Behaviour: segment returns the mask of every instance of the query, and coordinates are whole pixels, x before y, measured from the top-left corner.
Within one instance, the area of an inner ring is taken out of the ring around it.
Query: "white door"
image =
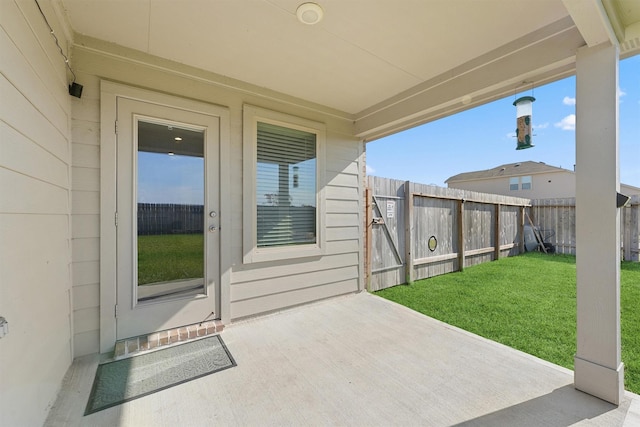
[[[117,97],[117,280],[116,337],[121,339],[213,319],[219,318],[220,275],[219,270],[219,153],[220,125],[218,117],[141,101]]]

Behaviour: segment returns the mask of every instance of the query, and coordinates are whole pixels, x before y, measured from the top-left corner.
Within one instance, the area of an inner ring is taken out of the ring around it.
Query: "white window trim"
[[[324,190],[325,176],[325,158],[326,126],[321,123],[291,115],[244,104],[243,109],[243,264],[299,258],[323,256],[326,248],[325,233],[325,194]],[[257,122],[269,123],[316,134],[317,149],[316,154],[316,192],[317,203],[316,244],[257,248],[257,197],[256,178],[257,156]]]

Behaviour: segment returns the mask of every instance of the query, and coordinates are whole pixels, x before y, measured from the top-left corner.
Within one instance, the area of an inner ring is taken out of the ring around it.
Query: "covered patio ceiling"
[[[359,137],[371,140],[524,90],[574,74],[576,50],[581,46],[612,42],[620,43],[621,58],[640,52],[640,3],[636,0],[398,0],[317,0],[325,15],[317,25],[306,25],[298,21],[295,10],[306,0],[134,0],[56,0],[59,12],[69,19],[77,46],[116,49],[121,46],[216,74],[231,86],[261,88],[281,93],[353,120]]]

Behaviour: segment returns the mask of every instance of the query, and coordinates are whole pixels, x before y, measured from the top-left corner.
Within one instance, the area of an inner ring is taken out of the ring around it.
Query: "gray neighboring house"
[[[445,181],[449,188],[454,188],[480,192],[535,199],[576,197],[576,172],[559,167],[548,165],[543,162],[526,161],[521,162],[500,165],[491,169],[462,173],[452,176]],[[627,195],[633,195],[640,194],[640,188],[620,183],[620,193]]]

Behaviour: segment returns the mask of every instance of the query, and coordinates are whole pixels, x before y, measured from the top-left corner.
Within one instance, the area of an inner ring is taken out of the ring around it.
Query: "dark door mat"
[[[209,337],[193,341],[125,359],[105,363],[98,366],[94,381],[85,412],[86,415],[136,399],[176,385],[181,384],[237,365],[219,334]]]

